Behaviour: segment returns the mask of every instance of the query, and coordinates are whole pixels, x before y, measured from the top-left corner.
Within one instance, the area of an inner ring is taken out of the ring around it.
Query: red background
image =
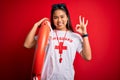
[[[55,3],[63,2],[67,4],[71,17],[73,26],[79,22],[78,20],[78,16],[81,15],[85,17],[89,20],[88,30],[90,43],[91,44],[92,52],[92,56],[93,56],[92,60],[88,62],[82,59],[80,55],[77,54],[76,57],[74,64],[76,73],[75,76],[75,80],[120,80],[119,73],[120,75],[120,63],[119,65],[120,57],[119,59],[120,54],[119,50],[120,40],[119,32],[120,22],[120,15],[119,17],[120,12],[119,10],[120,4],[119,0],[107,0],[109,1],[103,0],[98,1],[96,0],[78,0],[80,1],[74,0],[47,0],[39,1],[35,0],[31,1],[27,0],[0,0],[0,80],[30,80],[30,76],[31,74],[33,57],[34,53],[34,49],[27,49],[23,47],[23,45],[25,38],[35,22],[44,17],[50,17],[50,13],[51,5]]]

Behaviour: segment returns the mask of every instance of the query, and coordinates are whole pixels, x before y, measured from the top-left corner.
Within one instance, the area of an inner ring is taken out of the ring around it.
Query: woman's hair
[[[51,16],[51,23],[52,29],[55,29],[56,28],[53,22],[53,15],[55,11],[59,9],[63,10],[66,14],[68,18],[68,20],[66,26],[67,29],[73,31],[71,22],[69,13],[67,8],[65,4],[63,3],[59,4],[56,4],[52,5]]]

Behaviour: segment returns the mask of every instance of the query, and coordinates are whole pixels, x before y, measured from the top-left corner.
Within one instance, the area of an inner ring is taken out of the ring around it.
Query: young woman
[[[78,33],[73,32],[73,31],[72,27],[69,13],[67,8],[65,4],[55,4],[52,6],[51,15],[51,26],[53,30],[54,31],[50,33],[49,37],[50,37],[48,41],[48,45],[46,51],[47,54],[46,57],[44,64],[44,65],[41,78],[43,80],[74,80],[74,68],[73,63],[75,58],[76,52],[79,52],[82,57],[86,60],[91,60],[91,50],[88,38],[87,30],[86,28],[88,24],[88,20],[85,21],[84,19],[85,18],[80,16],[79,19],[80,23],[76,25],[76,30]],[[25,41],[24,45],[26,48],[30,48],[36,45],[36,40],[38,40],[34,37],[36,36],[35,34],[37,29],[40,25],[46,18],[44,18],[42,19],[36,23],[35,23],[33,27],[29,33]]]

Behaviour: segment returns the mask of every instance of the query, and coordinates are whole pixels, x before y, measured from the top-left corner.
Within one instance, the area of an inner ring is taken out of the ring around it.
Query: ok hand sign
[[[85,21],[85,18],[80,16],[79,17],[79,21],[80,23],[76,25],[76,31],[83,35],[83,34],[87,34],[87,29],[86,28],[88,24],[88,20]]]

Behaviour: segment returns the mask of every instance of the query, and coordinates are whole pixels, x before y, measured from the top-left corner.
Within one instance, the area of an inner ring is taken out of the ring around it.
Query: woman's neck
[[[64,29],[56,29],[54,30],[63,31],[67,31],[69,29],[66,28]]]

